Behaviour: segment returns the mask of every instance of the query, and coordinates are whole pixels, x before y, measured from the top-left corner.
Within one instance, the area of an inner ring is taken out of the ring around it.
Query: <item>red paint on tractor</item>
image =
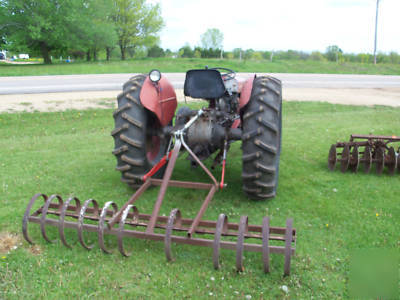
[[[149,110],[155,113],[160,122],[161,126],[166,126],[172,119],[175,113],[177,105],[177,101],[176,94],[173,87],[167,79],[163,75],[157,85],[153,84],[148,76],[144,82],[140,94],[140,100],[143,106]]]
[[[238,128],[240,126],[241,122],[241,120],[240,119],[236,119],[233,123],[231,127],[232,128]]]
[[[244,83],[242,90],[241,88],[241,92],[239,100],[239,110],[241,110],[249,101],[251,95],[253,84],[253,82],[256,76],[255,75],[251,77]]]

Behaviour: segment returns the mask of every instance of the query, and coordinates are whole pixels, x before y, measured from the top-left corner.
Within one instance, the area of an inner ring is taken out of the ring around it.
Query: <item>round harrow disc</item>
[[[248,232],[248,217],[246,216],[241,216],[239,225],[238,230],[238,235],[236,247],[236,268],[237,272],[242,272],[244,271],[243,260],[244,242],[246,233]]]
[[[386,162],[386,166],[388,167],[388,171],[390,175],[394,175],[395,173],[398,162],[397,163],[398,158],[395,151],[393,147],[390,147],[388,151],[386,158],[385,156]]]
[[[270,272],[270,253],[269,249],[270,227],[270,221],[269,217],[265,217],[263,218],[262,229],[262,237],[263,249],[262,254],[263,260],[264,270],[265,274]]]
[[[353,148],[353,152],[352,150],[350,161],[349,168],[354,173],[358,171],[359,164],[360,160],[359,154],[358,147],[356,144]]]
[[[385,152],[383,147],[380,147],[376,149],[375,153],[375,157],[376,170],[377,174],[381,175],[383,172],[385,160]]]
[[[365,173],[369,173],[371,168],[372,162],[372,155],[371,151],[370,146],[366,146],[364,150],[364,153],[362,157],[362,161],[364,165],[364,171]]]
[[[220,214],[216,225],[216,229],[214,237],[213,248],[213,263],[215,270],[219,269],[220,265],[219,261],[220,251],[220,243],[222,234],[227,232],[228,230],[228,219],[226,215],[224,214]]]
[[[284,271],[284,275],[289,277],[290,273],[291,255],[291,245],[293,237],[293,230],[292,232],[293,224],[293,219],[289,218],[286,221],[285,243],[285,254]]]
[[[329,170],[333,171],[334,170],[336,165],[337,159],[336,145],[334,143],[329,150],[328,161],[328,166]]]
[[[345,145],[342,152],[342,156],[340,160],[341,161],[340,170],[344,173],[348,169],[350,161],[350,147],[347,145]]]

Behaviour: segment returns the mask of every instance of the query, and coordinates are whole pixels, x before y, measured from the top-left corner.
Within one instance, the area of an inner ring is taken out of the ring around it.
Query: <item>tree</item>
[[[165,56],[165,52],[164,52],[163,48],[162,48],[157,45],[154,46],[148,49],[147,57],[163,57]]]
[[[194,56],[194,51],[187,42],[184,46],[179,49],[178,54],[179,52],[179,57],[186,58],[193,58]]]
[[[233,54],[234,58],[238,58],[241,59],[243,54],[243,50],[240,48],[236,48],[234,49],[233,50]]]
[[[324,61],[325,59],[321,52],[317,51],[313,51],[310,56],[311,60],[316,61]]]
[[[121,53],[121,59],[125,61],[127,48],[129,47],[134,49],[139,46],[145,46],[149,47],[154,45],[158,42],[158,37],[157,33],[161,30],[164,24],[161,16],[161,12],[159,4],[153,5],[145,3],[145,0],[115,0],[115,14],[113,18],[116,27],[118,38],[118,43]]]
[[[85,19],[85,30],[79,33],[81,43],[85,46],[88,54],[93,53],[93,60],[97,60],[99,49],[106,49],[107,60],[109,60],[111,52],[117,42],[117,36],[114,23],[113,23],[111,18],[113,14],[113,4],[112,0],[87,0],[86,4],[87,6],[87,15]]]
[[[27,48],[32,51],[41,53],[45,63],[47,64],[51,63],[50,55],[50,51],[57,49],[61,50],[74,47],[79,42],[80,38],[77,33],[84,32],[87,24],[85,20],[88,8],[86,0],[62,0],[58,1],[48,0],[8,0],[6,1],[0,1],[0,5],[4,13],[1,14],[0,21],[7,35],[7,41],[11,43],[14,48],[21,49]]]
[[[251,59],[255,51],[252,49],[247,49],[244,53],[244,59]]]
[[[213,28],[209,29],[205,32],[205,33],[201,35],[201,42],[202,48],[207,49],[211,49],[216,50],[214,49],[222,50],[223,46],[223,41],[224,37],[222,32],[219,29]]]
[[[326,52],[325,54],[326,58],[330,61],[334,61],[338,62],[339,58],[343,52],[337,45],[331,45],[326,48]]]

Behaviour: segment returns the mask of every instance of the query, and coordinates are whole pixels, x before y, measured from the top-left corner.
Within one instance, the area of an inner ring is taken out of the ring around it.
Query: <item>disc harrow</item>
[[[241,216],[239,224],[228,222],[228,217],[224,214],[220,214],[217,221],[200,220],[192,235],[187,234],[194,223],[193,219],[183,218],[179,209],[173,209],[169,216],[157,216],[155,226],[160,231],[156,232],[141,231],[136,228],[147,228],[152,217],[148,214],[141,214],[135,205],[128,204],[123,210],[118,223],[114,227],[107,226],[119,210],[116,203],[110,201],[105,203],[104,207],[100,209],[97,200],[89,199],[82,204],[78,198],[74,197],[69,198],[65,201],[58,195],[35,194],[30,201],[24,214],[22,230],[24,237],[30,244],[34,244],[28,232],[28,223],[34,223],[39,224],[42,236],[48,243],[55,243],[48,236],[46,232],[47,225],[57,227],[62,244],[71,249],[73,244],[69,243],[65,234],[65,228],[71,228],[76,230],[79,242],[85,249],[90,250],[94,249],[94,244],[88,245],[84,237],[84,231],[97,233],[98,246],[103,252],[109,254],[114,252],[105,245],[105,234],[117,237],[118,249],[123,256],[128,257],[132,255],[132,251],[127,251],[124,245],[124,238],[136,238],[163,242],[167,261],[174,261],[171,247],[172,243],[181,244],[187,244],[212,248],[212,261],[215,269],[220,269],[220,249],[228,249],[236,251],[236,271],[244,271],[243,256],[244,251],[261,252],[262,256],[263,269],[265,273],[270,273],[270,253],[284,254],[284,274],[289,276],[291,259],[295,252],[296,232],[293,228],[292,219],[287,219],[285,228],[281,227],[271,227],[269,217],[264,217],[261,225],[248,225],[248,216]],[[34,203],[40,199],[44,201],[42,207],[31,213]],[[97,225],[87,223],[87,221],[98,221]],[[271,241],[276,241],[273,243],[283,245],[271,245]]]
[[[394,175],[396,171],[400,172],[400,147],[394,143],[400,143],[400,137],[394,136],[366,135],[355,135],[351,134],[349,142],[339,142],[331,146],[328,157],[328,167],[331,171],[335,170],[337,164],[339,164],[340,169],[343,173],[349,170],[352,172],[357,172],[361,164],[365,173],[369,173],[374,164],[376,172],[379,175],[383,173],[385,166],[389,175]],[[395,149],[397,146],[397,152]]]

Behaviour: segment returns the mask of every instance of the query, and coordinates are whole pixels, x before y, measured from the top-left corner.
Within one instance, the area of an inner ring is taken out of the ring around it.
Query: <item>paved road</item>
[[[123,83],[127,81],[133,74],[96,74],[92,75],[74,75],[40,76],[6,77],[0,77],[0,95],[13,94],[29,94],[46,93],[69,92],[92,91],[101,91],[120,90]],[[348,75],[326,74],[287,74],[283,73],[275,74],[268,74],[281,79],[283,83],[283,87],[290,88],[392,88],[400,88],[400,76],[368,75]],[[175,88],[183,88],[185,73],[165,73],[165,76],[171,81]],[[251,75],[246,73],[241,73],[237,76],[244,77]]]

